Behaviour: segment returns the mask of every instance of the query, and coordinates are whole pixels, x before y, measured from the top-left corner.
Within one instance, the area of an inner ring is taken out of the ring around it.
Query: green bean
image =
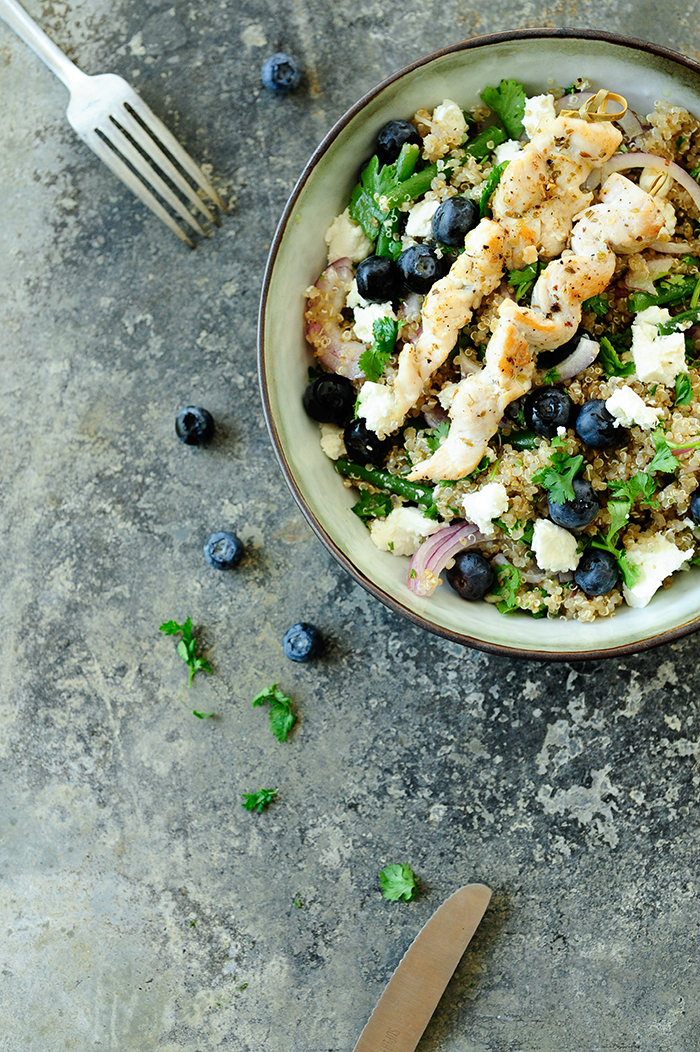
[[[346,458],[341,458],[335,462],[335,470],[343,476],[368,482],[377,488],[394,493],[416,503],[425,509],[433,507],[433,491],[431,487],[412,482],[401,476],[394,475],[387,471],[377,468],[363,466],[353,462]]]

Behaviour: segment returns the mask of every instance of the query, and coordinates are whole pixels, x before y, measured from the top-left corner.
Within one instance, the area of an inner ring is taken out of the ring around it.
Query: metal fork
[[[226,214],[226,207],[206,176],[168,130],[123,78],[113,74],[88,76],[64,55],[15,0],[0,0],[0,16],[41,59],[70,91],[67,119],[79,136],[116,175],[179,237],[191,247],[195,244],[157,198],[153,191],[190,227],[200,234],[206,233],[172,186],[212,223],[219,225],[217,216],[202,200],[194,187],[198,187]]]

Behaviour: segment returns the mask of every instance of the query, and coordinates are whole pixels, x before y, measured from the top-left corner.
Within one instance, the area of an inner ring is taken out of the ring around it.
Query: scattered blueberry
[[[576,433],[589,448],[598,449],[608,448],[624,440],[625,429],[615,425],[615,419],[606,408],[604,399],[592,399],[584,404],[581,408],[576,419],[575,426]]]
[[[278,52],[267,58],[262,66],[261,75],[263,86],[275,94],[285,95],[297,88],[301,79],[301,70],[295,59],[286,53]]]
[[[582,478],[574,478],[572,485],[574,490],[574,499],[561,503],[554,502],[549,496],[548,505],[550,518],[557,525],[568,530],[581,530],[594,520],[600,509],[600,504],[591,483]]]
[[[204,555],[207,563],[214,568],[221,570],[232,569],[240,563],[244,553],[244,546],[238,537],[229,532],[223,531],[211,535],[204,546]]]
[[[397,295],[401,282],[400,276],[394,261],[384,256],[372,255],[363,260],[356,269],[355,278],[359,294],[366,300],[372,302],[385,302],[393,300]]]
[[[323,423],[333,423],[339,426],[345,426],[352,417],[357,394],[352,383],[347,377],[334,374],[324,374],[312,380],[307,386],[303,395],[303,405],[306,412],[313,420]]]
[[[176,417],[175,426],[177,435],[183,443],[190,445],[200,445],[208,442],[213,438],[215,426],[213,418],[207,410],[197,406],[188,406],[180,410]]]
[[[606,594],[612,590],[619,578],[619,570],[617,561],[613,555],[607,551],[590,547],[584,552],[574,573],[574,580],[577,586],[589,596],[593,597]]]
[[[379,439],[375,433],[367,428],[364,420],[359,417],[348,424],[344,431],[344,443],[349,457],[357,463],[364,464],[368,462],[380,468],[383,464],[387,453],[392,444],[392,439]]]
[[[432,236],[438,242],[452,248],[463,248],[466,234],[479,223],[479,209],[473,201],[461,196],[456,196],[447,199],[439,206],[432,218]]]
[[[459,553],[455,558],[454,565],[446,571],[446,578],[451,587],[464,599],[469,601],[480,600],[491,590],[496,581],[496,574],[492,567],[485,557],[478,552],[469,550]]]
[[[305,662],[316,656],[321,649],[322,639],[320,632],[313,624],[302,622],[290,627],[285,633],[283,639],[283,652],[288,659],[298,662]]]
[[[376,152],[381,166],[393,163],[399,156],[402,146],[408,143],[418,145],[422,144],[417,130],[413,124],[406,120],[397,119],[391,121],[384,125],[377,135],[376,144]]]
[[[560,388],[549,386],[535,389],[528,394],[524,403],[524,415],[527,426],[537,434],[551,439],[556,435],[559,427],[568,427],[571,421],[574,410],[574,403],[566,391]]]
[[[690,516],[696,524],[700,524],[700,489],[694,492],[689,504],[689,512]]]
[[[417,244],[411,246],[400,254],[397,261],[399,270],[404,283],[409,290],[421,294],[427,293],[435,282],[445,274],[448,268],[446,259],[438,257],[435,249],[425,244]]]

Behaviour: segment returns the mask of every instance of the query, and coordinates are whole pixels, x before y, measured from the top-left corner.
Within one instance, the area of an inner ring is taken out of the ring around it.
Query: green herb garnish
[[[573,480],[583,464],[583,456],[579,454],[575,456],[571,456],[558,447],[563,441],[555,437],[551,442],[552,451],[549,464],[533,474],[532,481],[546,490],[554,503],[562,504],[575,499],[575,493],[573,487]]]
[[[352,506],[351,510],[365,523],[372,519],[379,518],[384,518],[389,515],[393,507],[391,499],[389,495],[385,493],[372,493],[368,490],[361,490],[360,495],[360,499]]]
[[[653,432],[652,438],[657,451],[646,470],[651,473],[655,472],[674,473],[678,467],[678,463],[677,459],[673,453],[671,447],[665,437],[663,430],[660,428]]]
[[[509,272],[507,281],[509,286],[515,290],[515,298],[518,303],[522,302],[532,289],[539,275],[541,267],[540,262],[536,262],[527,266],[521,270],[513,271]]]
[[[680,374],[676,377],[675,386],[675,393],[676,391],[674,406],[687,405],[692,401],[693,395],[692,388],[688,374]]]
[[[504,161],[493,167],[483,186],[480,201],[479,213],[481,218],[485,218],[491,197],[497,186],[500,181],[502,175],[508,165],[509,161]]]
[[[511,139],[518,140],[523,130],[523,119],[525,111],[526,97],[523,87],[513,79],[502,79],[498,88],[486,87],[481,93],[481,97],[484,102],[502,121]]]
[[[658,326],[658,336],[669,335],[678,331],[689,327],[689,323],[697,321],[700,314],[700,309],[697,308],[685,311],[676,314],[667,321],[662,321]]]
[[[241,794],[243,798],[242,806],[249,811],[256,811],[260,814],[269,805],[277,794],[277,790],[271,790],[262,788],[256,792],[248,794],[245,793]]]
[[[439,447],[442,438],[447,436],[450,429],[450,425],[449,421],[443,421],[434,428],[425,434],[425,440],[431,453],[435,453]]]
[[[655,293],[639,291],[632,293],[628,298],[628,308],[634,313],[640,312],[651,306],[661,306],[682,301],[693,295],[698,281],[697,276],[676,274],[665,277],[654,283]]]
[[[410,866],[406,864],[391,864],[384,868],[379,875],[382,896],[389,901],[397,901],[402,900],[407,902],[416,897],[418,890],[416,878]]]
[[[516,595],[520,586],[521,580],[520,572],[508,563],[495,567],[498,582],[498,586],[491,591],[494,596],[500,597],[500,601],[496,603],[497,610],[502,614],[508,614],[516,609]]]
[[[202,671],[209,674],[212,670],[208,662],[203,658],[196,656],[196,641],[190,616],[184,623],[180,624],[173,620],[164,622],[158,630],[169,636],[181,633],[182,637],[177,646],[177,653],[188,666],[189,670],[188,686],[190,687],[194,676],[197,671]],[[200,719],[212,714],[200,714],[195,712]]]
[[[561,377],[556,367],[551,367],[545,374],[543,378],[543,384],[555,384],[560,381]]]
[[[397,321],[389,317],[382,317],[374,320],[372,328],[374,340],[371,346],[360,355],[358,364],[368,381],[376,382],[381,377],[392,355],[397,338],[399,325]]]
[[[597,360],[602,366],[607,378],[615,376],[625,376],[633,374],[635,370],[634,361],[622,363],[617,351],[609,337],[603,336],[600,341],[600,351]]]
[[[596,316],[601,317],[605,316],[608,312],[610,306],[608,298],[602,294],[598,294],[586,300],[582,303],[582,310],[593,312]]]
[[[291,709],[291,699],[283,694],[278,688],[278,684],[274,684],[259,693],[252,701],[253,708],[267,703],[271,705],[269,716],[270,722],[270,729],[279,742],[285,742],[296,718]]]

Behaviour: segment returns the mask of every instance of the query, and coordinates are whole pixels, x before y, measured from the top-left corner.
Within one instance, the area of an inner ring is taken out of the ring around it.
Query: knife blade
[[[413,941],[386,986],[355,1047],[354,1052],[413,1052],[465,950],[484,915],[492,894],[489,888],[481,884],[472,884],[463,887],[453,894],[434,912]]]

